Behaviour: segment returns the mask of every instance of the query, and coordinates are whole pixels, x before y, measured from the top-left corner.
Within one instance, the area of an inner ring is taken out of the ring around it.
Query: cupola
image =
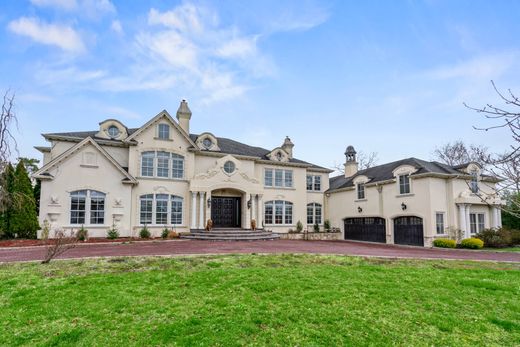
[[[287,135],[281,147],[288,155],[288,156],[291,160],[293,157],[293,149],[294,145],[291,140]]]
[[[346,149],[345,154],[346,158],[345,167],[344,173],[346,178],[354,176],[358,171],[358,164],[356,158],[356,153],[357,153],[352,145],[349,145]]]

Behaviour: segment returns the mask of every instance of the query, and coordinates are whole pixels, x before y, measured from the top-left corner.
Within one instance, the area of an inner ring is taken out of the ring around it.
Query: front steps
[[[278,239],[279,235],[268,231],[258,230],[255,231],[242,229],[214,229],[210,231],[202,230],[191,230],[189,234],[185,234],[180,236],[181,238],[188,239],[203,240],[226,241],[244,241],[267,240],[271,240]]]

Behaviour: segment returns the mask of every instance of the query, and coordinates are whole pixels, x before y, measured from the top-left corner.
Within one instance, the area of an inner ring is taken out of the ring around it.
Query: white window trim
[[[447,235],[446,218],[446,212],[440,211],[436,211],[434,214],[434,225],[435,235]],[[437,230],[437,215],[439,214],[443,215],[443,231],[442,233],[438,233]]]
[[[138,178],[143,179],[171,180],[181,181],[186,180],[186,157],[183,155],[178,153],[160,150],[145,150],[140,153],[139,174]],[[164,152],[169,153],[168,166],[168,177],[162,177],[158,176],[158,159],[157,152]],[[144,152],[153,152],[154,154],[152,165],[153,176],[144,176],[142,170],[142,166],[143,162],[142,160]],[[182,157],[183,166],[183,170],[182,177],[173,177],[173,159],[172,155],[177,155]]]
[[[306,218],[307,223],[305,223],[309,226],[314,226],[316,221],[316,206],[319,205],[321,209],[321,222],[316,224],[322,226],[324,222],[323,214],[324,216],[323,206],[322,204],[314,202],[310,203],[309,202],[306,206],[306,215],[308,219],[308,212],[309,205],[312,205],[313,212],[312,216],[312,220],[313,222],[309,224],[307,219]]]
[[[307,174],[305,183],[307,192],[322,192],[323,190],[323,180],[321,175],[309,174]],[[308,189],[307,184],[307,177],[311,177],[312,187],[312,189]],[[315,189],[316,179],[317,178],[319,178],[320,182],[320,189],[318,190]]]
[[[475,235],[482,231],[482,230],[486,229],[486,214],[483,212],[471,212],[469,215],[469,229],[470,235]],[[475,227],[476,231],[474,234],[471,230],[471,215],[475,215]],[[483,217],[483,225],[482,229],[479,230],[479,215],[482,215]]]
[[[263,180],[264,186],[265,188],[282,189],[295,189],[295,181],[294,170],[289,169],[271,168],[264,168]],[[276,170],[281,170],[282,172],[282,186],[276,186],[276,173],[275,175]],[[266,177],[266,171],[271,171],[272,173],[272,185],[266,185],[265,179]],[[291,186],[287,186],[285,185],[286,179],[286,172],[291,172],[292,176],[292,181],[291,179],[292,184]]]
[[[152,222],[145,225],[148,227],[170,227],[181,228],[186,227],[185,222],[185,214],[186,206],[184,197],[179,195],[163,193],[150,193],[148,194],[142,194],[137,197],[138,203],[138,213],[137,215],[138,221],[137,225],[144,226],[145,224],[141,222],[141,196],[148,195],[153,195],[152,206]],[[164,224],[159,224],[155,223],[156,221],[156,204],[157,200],[155,195],[162,194],[168,195],[167,214],[167,219],[168,223]],[[171,224],[171,207],[172,197],[178,197],[182,199],[182,220],[181,224]]]
[[[68,218],[69,226],[74,227],[80,227],[82,226],[91,228],[100,227],[107,227],[107,193],[105,192],[94,189],[78,189],[70,192],[69,193]],[[85,198],[85,223],[79,223],[75,224],[71,223],[72,213],[71,207],[72,203],[72,198],[71,194],[78,191],[83,191],[83,190],[88,192]],[[94,224],[90,223],[91,218],[91,192],[94,191],[104,194],[104,217],[102,224]]]
[[[410,173],[401,173],[403,174],[399,174],[396,178],[397,186],[397,192],[398,196],[409,196],[414,195],[413,191],[413,187],[411,175]],[[400,177],[402,176],[408,176],[409,184],[409,192],[407,193],[401,193],[400,184]]]
[[[170,124],[164,123],[158,123],[156,127],[156,131],[155,138],[157,140],[168,141],[172,141],[171,136],[171,132],[172,126],[171,128]],[[168,136],[169,137],[165,138],[160,137],[160,133],[159,129],[161,125],[164,125],[168,127]]]
[[[355,201],[366,201],[367,199],[367,195],[366,186],[365,182],[359,182],[357,183],[356,184],[356,197]],[[361,199],[359,196],[359,186],[362,185],[363,187],[363,196]]]
[[[295,205],[292,201],[286,200],[270,200],[265,202],[263,208],[264,208],[263,215],[264,221],[266,226],[279,227],[289,226],[293,226],[296,224],[294,223],[295,217]],[[275,221],[276,215],[275,210],[276,212],[275,203],[277,201],[283,201],[282,219],[283,223],[279,224],[276,224]],[[273,212],[272,217],[273,223],[269,223],[265,222],[266,218],[265,217],[265,212],[266,208],[265,208],[268,203],[272,203],[273,207]],[[291,203],[292,207],[292,223],[288,224],[285,223],[285,214],[286,210],[285,207],[285,203]]]

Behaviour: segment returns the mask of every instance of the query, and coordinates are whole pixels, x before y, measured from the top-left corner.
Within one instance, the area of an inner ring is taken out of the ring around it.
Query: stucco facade
[[[116,120],[111,119],[101,122],[97,131],[68,133],[44,134],[45,139],[51,143],[51,147],[37,147],[44,155],[43,166],[34,176],[42,181],[39,222],[49,221],[52,230],[87,228],[91,237],[105,237],[108,229],[115,225],[121,236],[137,236],[144,224],[157,237],[165,227],[181,232],[204,228],[209,218],[214,221],[218,212],[223,228],[236,221],[235,227],[249,229],[254,218],[258,227],[284,233],[296,228],[297,221],[307,224],[307,203],[319,204],[323,213],[324,193],[328,188],[328,177],[330,170],[293,158],[293,144],[288,138],[277,148],[270,150],[250,146],[228,139],[215,137],[212,133],[189,134],[190,110],[184,100],[177,112],[177,121],[164,110],[138,129],[128,129]],[[308,175],[320,176],[319,190],[307,191],[306,182]],[[234,213],[232,221],[226,217],[226,213]],[[323,226],[322,214],[318,223]],[[212,203],[220,204],[216,210]],[[230,201],[237,205],[228,206]],[[272,175],[267,181],[265,175]]]

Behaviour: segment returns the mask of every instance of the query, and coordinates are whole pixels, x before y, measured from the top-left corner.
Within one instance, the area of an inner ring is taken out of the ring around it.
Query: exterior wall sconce
[[[250,209],[252,205],[252,202],[250,198],[247,203],[247,208]]]
[[[401,208],[403,211],[407,209],[407,205],[403,202],[401,205]]]
[[[207,207],[210,208],[211,206],[211,198],[208,198],[207,201]]]
[[[364,210],[360,207],[357,208],[359,209],[357,209],[359,213],[360,213]]]

